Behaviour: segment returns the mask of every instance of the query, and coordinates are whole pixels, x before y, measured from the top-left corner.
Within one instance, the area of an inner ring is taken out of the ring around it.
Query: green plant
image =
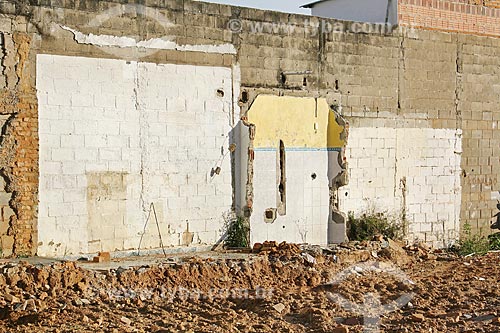
[[[232,248],[245,248],[249,247],[249,228],[246,220],[242,217],[238,217],[230,221],[229,221],[227,229],[227,236],[225,240],[225,246]]]
[[[473,234],[470,224],[467,223],[464,225],[462,237],[458,243],[458,253],[463,256],[474,254],[482,254],[487,253],[490,249],[490,241],[482,235]]]
[[[379,235],[395,240],[403,238],[403,225],[395,219],[390,218],[383,213],[378,213],[372,212],[368,214],[364,214],[357,219],[351,211],[348,220],[349,227],[348,230],[348,236],[350,240],[358,240],[356,241],[370,240]]]
[[[489,241],[489,246],[490,250],[492,250],[496,251],[500,250],[500,233],[497,233],[493,234],[488,237]]]

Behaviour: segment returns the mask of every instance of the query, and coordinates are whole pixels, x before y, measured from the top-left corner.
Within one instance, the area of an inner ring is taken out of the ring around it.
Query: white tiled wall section
[[[186,243],[211,244],[217,240],[223,224],[223,215],[231,209],[232,200],[230,159],[227,151],[231,120],[232,69],[183,65],[162,65],[115,60],[45,55],[39,55],[37,59],[37,84],[39,103],[40,163],[39,255],[59,255],[106,250],[137,249],[150,205],[154,203],[166,246],[177,246]],[[159,238],[153,217],[142,240],[142,248],[159,247]],[[214,176],[211,171],[218,166],[222,168],[220,174]],[[216,89],[224,89],[224,97],[217,96]]]
[[[462,148],[461,131],[449,129],[367,128],[351,128],[347,150],[347,157],[349,164],[349,185],[341,189],[341,207],[344,212],[353,211],[358,215],[371,210],[388,212],[395,215],[401,214],[403,203],[406,202],[406,217],[409,224],[409,239],[418,239],[433,243],[437,246],[446,246],[455,239],[459,231],[460,195],[461,191],[460,178],[460,155]],[[406,198],[403,197],[403,181],[406,177]],[[445,240],[438,243],[437,239]]]
[[[264,213],[266,209],[277,207],[277,151],[272,149],[262,150],[257,149],[255,153],[253,185],[254,193],[254,203],[251,221],[251,236],[252,242],[259,242],[270,240],[317,244],[326,244],[329,213],[329,208],[328,153],[326,149],[316,150],[286,149],[286,215],[277,217],[276,221],[270,224],[265,222]]]

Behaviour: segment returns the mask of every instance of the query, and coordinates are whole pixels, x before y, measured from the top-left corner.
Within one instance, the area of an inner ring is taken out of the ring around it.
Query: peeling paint
[[[236,54],[237,51],[233,44],[209,45],[180,45],[166,37],[160,38],[153,38],[142,41],[137,41],[133,38],[129,37],[121,37],[109,35],[103,35],[85,34],[69,27],[65,26],[61,26],[62,29],[72,32],[77,43],[86,44],[104,47],[134,48],[140,48],[162,50],[169,50],[186,51],[221,54]]]
[[[86,202],[88,217],[87,231],[86,239],[89,252],[111,251],[115,251],[115,234],[126,230],[123,226],[127,215],[126,210],[127,180],[127,173],[119,172],[90,172],[86,174],[87,184]],[[81,236],[83,241],[84,235]]]
[[[247,169],[245,188],[245,201],[246,205],[244,205],[244,215],[247,219],[251,216],[253,209],[253,176],[254,172],[253,163],[255,154],[254,153],[254,142],[256,130],[255,125],[248,122],[247,118],[243,117],[241,120],[242,124],[248,129],[248,136],[247,159]]]
[[[328,243],[339,243],[344,242],[347,238],[346,233],[347,215],[340,209],[339,198],[339,189],[344,186],[348,185],[349,180],[348,169],[348,164],[345,152],[349,136],[349,123],[341,116],[342,115],[331,108],[329,116],[329,130],[333,127],[330,123],[334,123],[344,129],[339,134],[340,139],[344,144],[337,156],[336,155],[337,161],[335,161],[335,156],[329,156],[329,173],[330,195],[330,202],[328,234]],[[336,162],[340,167],[340,171],[335,175],[334,170],[331,166],[335,165]],[[335,134],[327,136],[331,139]]]

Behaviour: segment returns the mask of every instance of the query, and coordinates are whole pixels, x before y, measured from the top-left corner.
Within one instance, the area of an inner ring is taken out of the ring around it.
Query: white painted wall
[[[266,208],[277,208],[277,166],[278,156],[275,149],[256,149],[255,153],[253,185],[254,193],[253,211],[250,222],[251,228],[251,243],[269,240],[316,244],[327,244],[328,239],[329,202],[328,154],[338,154],[338,152],[329,152],[325,149],[292,148],[286,150],[286,215],[282,216],[278,214],[275,222],[271,224],[265,222],[264,215]],[[311,174],[316,174],[316,179],[312,179]]]
[[[333,18],[342,20],[372,23],[386,23],[387,10],[389,6],[389,14],[387,23],[396,25],[398,21],[397,16],[397,0],[330,0],[315,4],[312,8],[312,15],[315,16]]]
[[[232,122],[232,70],[228,68],[129,62],[117,60],[45,55],[37,55],[37,85],[39,104],[40,169],[38,233],[40,245],[38,255],[49,256],[106,251],[137,249],[149,210],[150,204],[154,202],[164,242],[168,246],[177,246],[189,243],[196,244],[212,244],[218,240],[224,223],[223,215],[230,211],[232,202],[231,173],[230,156],[226,155],[229,144],[228,138]],[[159,248],[159,239],[153,217],[144,236],[142,248]],[[221,174],[212,176],[211,169],[221,166]],[[216,89],[224,89],[224,97],[217,96]]]
[[[441,247],[446,246],[457,238],[460,228],[459,220],[461,203],[460,156],[462,149],[461,130],[421,128],[351,128],[346,154],[349,164],[349,185],[340,189],[341,208],[344,212],[353,211],[358,215],[371,210],[397,215],[401,213],[403,205],[401,179],[406,178],[406,216],[409,223],[409,236],[411,240],[417,239],[429,242]]]

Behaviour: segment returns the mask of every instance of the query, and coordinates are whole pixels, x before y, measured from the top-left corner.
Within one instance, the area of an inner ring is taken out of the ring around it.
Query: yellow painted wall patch
[[[335,115],[330,109],[325,98],[318,99],[306,97],[283,97],[267,95],[260,95],[256,99],[248,112],[247,116],[249,122],[254,124],[256,128],[256,134],[254,142],[254,148],[276,148],[279,141],[282,139],[287,149],[294,148],[314,148],[318,149],[333,148],[343,148],[344,142],[340,138],[344,128],[337,123],[335,119]]]

